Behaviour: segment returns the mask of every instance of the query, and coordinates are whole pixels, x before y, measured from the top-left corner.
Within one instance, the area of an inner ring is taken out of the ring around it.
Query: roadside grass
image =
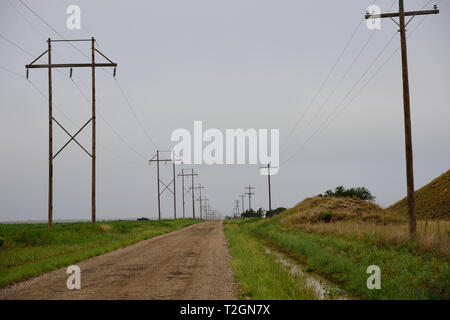
[[[282,215],[274,218],[251,222],[246,225],[246,229],[240,232],[252,232],[281,248],[292,257],[306,265],[306,270],[320,274],[331,281],[340,285],[347,293],[356,298],[369,299],[449,299],[450,283],[450,277],[449,258],[448,254],[437,254],[433,251],[417,250],[416,244],[411,241],[401,241],[397,242],[379,241],[381,234],[377,237],[364,236],[356,237],[350,233],[346,234],[340,233],[335,230],[330,232],[315,230],[304,231],[297,225],[287,225],[282,223]],[[378,265],[381,269],[381,290],[369,290],[365,284],[369,275],[365,271],[369,265]]]
[[[311,288],[307,286],[304,278],[298,275],[290,273],[288,269],[275,260],[273,256],[266,253],[266,249],[263,244],[251,235],[247,227],[255,221],[254,219],[239,220],[227,221],[224,224],[224,230],[225,234],[228,239],[228,244],[232,260],[231,265],[240,289],[240,294],[239,298],[244,299],[269,300],[295,300],[318,299],[317,295]]]
[[[70,223],[55,223],[52,229],[48,229],[46,224],[0,224],[0,239],[4,240],[0,247],[0,288],[12,283],[27,279],[62,267],[130,245],[140,241],[183,228],[202,221],[191,219],[180,219],[176,220],[146,221],[115,221],[99,222],[94,226],[90,222]]]
[[[419,254],[428,253],[442,257],[449,257],[450,253],[450,242],[449,238],[450,224],[448,221],[431,220],[429,221],[417,221],[417,237],[416,241],[410,241],[409,227],[407,223],[402,223],[382,224],[370,222],[352,221],[339,221],[332,223],[327,223],[323,222],[317,223],[307,223],[296,225],[299,229],[308,233],[313,233],[325,235],[330,234],[354,240],[369,242],[376,244],[383,247],[398,246],[409,246],[409,248]]]

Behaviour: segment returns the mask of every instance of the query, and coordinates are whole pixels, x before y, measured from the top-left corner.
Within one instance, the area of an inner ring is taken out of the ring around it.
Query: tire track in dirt
[[[0,290],[0,299],[165,299],[235,299],[237,291],[232,272],[229,265],[230,259],[223,230],[222,221],[211,221],[203,223],[196,224],[181,230],[139,242],[139,243],[96,257],[77,263],[81,270],[81,290],[68,290],[66,286],[67,277],[66,268],[62,268]]]

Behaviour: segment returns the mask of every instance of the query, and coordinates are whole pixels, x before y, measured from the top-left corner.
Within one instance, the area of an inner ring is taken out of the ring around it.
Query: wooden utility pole
[[[48,196],[48,227],[51,228],[53,219],[53,161],[66,146],[72,141],[78,144],[92,159],[92,169],[91,182],[92,186],[91,195],[91,209],[92,223],[96,223],[96,116],[95,99],[96,95],[95,86],[95,67],[112,67],[116,68],[117,64],[112,61],[95,48],[95,39],[92,37],[91,39],[61,40],[53,40],[48,37],[48,49],[26,66],[28,76],[28,69],[39,68],[48,68],[49,108],[49,173]],[[64,128],[62,124],[53,117],[53,112],[52,107],[53,103],[52,94],[52,68],[70,68],[70,75],[72,75],[72,68],[77,68],[79,67],[90,67],[92,70],[92,114],[90,119],[74,134],[69,133],[69,131]],[[52,42],[75,42],[73,41],[86,42],[91,42],[91,63],[74,63],[52,64]],[[53,121],[71,138],[54,155],[53,151]],[[74,138],[92,121],[92,149],[90,153]],[[95,53],[97,52],[109,62],[107,63],[95,63]],[[48,57],[48,64],[36,64],[34,63],[47,53]]]
[[[235,204],[237,215],[239,212],[239,200],[235,200]]]
[[[163,151],[157,150],[156,154],[153,158],[149,160],[149,163],[156,162],[157,172],[157,179],[158,201],[158,220],[161,220],[161,201],[160,196],[167,190],[173,194],[174,218],[176,220],[176,187],[175,166],[177,161],[181,161],[179,159],[175,159],[173,154],[172,158],[160,159],[160,153],[165,153],[170,151]],[[172,162],[173,178],[167,185],[160,178],[160,168],[159,163],[164,161],[165,165],[168,162]],[[161,192],[160,189],[161,189],[160,184],[163,184],[165,188]],[[170,187],[171,183],[173,185],[172,190]]]
[[[245,196],[243,193],[242,195],[240,195],[241,199],[242,211],[242,215],[245,211],[244,204],[244,200]]]
[[[49,93],[49,177],[48,200],[48,227],[50,228],[52,227],[53,213],[53,123],[52,100],[52,71],[51,64],[52,66],[51,53],[51,40],[52,39],[48,38],[48,63],[49,67],[48,68],[48,77],[49,85],[48,83]]]
[[[249,201],[249,210],[251,210],[251,196],[255,194],[255,192],[254,194],[251,190],[256,188],[254,187],[253,187],[249,185],[249,186],[244,188],[244,189],[248,189],[248,192],[244,193],[248,195]]]
[[[268,196],[269,210],[270,214],[272,210],[271,195],[271,178],[270,180],[271,174],[270,169],[273,168],[277,168],[275,167],[271,167],[270,163],[266,166],[260,168],[263,169],[267,169],[268,183]]]
[[[95,40],[92,36],[91,41],[91,45],[92,67],[92,144],[91,149],[92,147],[91,155],[92,164],[91,175],[92,173],[91,200],[92,223],[95,223],[96,219],[96,107],[95,102],[96,104],[95,80]]]
[[[192,190],[197,189],[199,189],[199,193],[200,197],[199,196],[200,206],[200,218],[201,220],[203,216],[202,211],[202,189],[206,188],[203,186],[202,186],[199,182],[197,187],[192,187]],[[191,192],[194,194],[194,191]]]
[[[198,176],[198,174],[193,171],[195,170],[191,169],[191,173],[185,173],[184,170],[186,169],[182,169],[182,173],[177,175],[182,177],[183,198],[183,218],[184,216],[185,209],[184,204],[184,196],[185,192],[184,187],[184,177],[187,176],[191,176],[192,203],[193,217],[195,220],[195,204],[194,185],[194,176]]]
[[[183,219],[185,219],[185,195],[184,178],[184,169],[182,169],[182,175],[181,173],[182,179],[182,203],[183,215]]]
[[[434,6],[434,10],[417,11],[405,12],[403,0],[399,0],[399,12],[393,13],[378,14],[376,15],[366,14],[365,19],[372,19],[389,18],[395,22],[399,27],[401,46],[402,70],[403,90],[404,112],[405,145],[406,166],[407,186],[407,198],[409,222],[409,229],[411,237],[416,237],[416,210],[415,206],[413,162],[412,137],[410,103],[409,83],[408,70],[407,52],[406,31],[406,27],[414,17],[419,15],[438,14],[439,12],[436,5]],[[405,17],[411,16],[411,19],[405,23]],[[398,23],[392,18],[399,17],[399,22]]]

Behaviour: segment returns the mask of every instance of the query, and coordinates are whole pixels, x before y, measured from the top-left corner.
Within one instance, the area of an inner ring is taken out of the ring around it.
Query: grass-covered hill
[[[450,219],[450,170],[449,170],[415,192],[416,206],[416,210],[418,218],[433,218]],[[387,209],[403,214],[407,215],[407,203],[406,198],[404,198]]]
[[[294,207],[286,211],[280,216],[289,219],[289,223],[296,224],[308,222],[330,222],[348,220],[368,221],[381,222],[390,219],[397,218],[397,215],[393,216],[390,212],[369,201],[365,201],[355,197],[335,198],[337,197],[322,197],[318,196],[316,197],[308,198],[299,203]]]

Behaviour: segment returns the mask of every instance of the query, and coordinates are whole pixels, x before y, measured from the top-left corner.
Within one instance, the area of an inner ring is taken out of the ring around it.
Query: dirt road
[[[143,241],[131,246],[78,263],[81,270],[81,290],[68,290],[66,286],[68,275],[65,268],[54,271],[0,290],[0,299],[234,299],[236,292],[232,271],[229,266],[230,260],[222,227],[222,223],[217,220],[194,225],[181,230]]]

